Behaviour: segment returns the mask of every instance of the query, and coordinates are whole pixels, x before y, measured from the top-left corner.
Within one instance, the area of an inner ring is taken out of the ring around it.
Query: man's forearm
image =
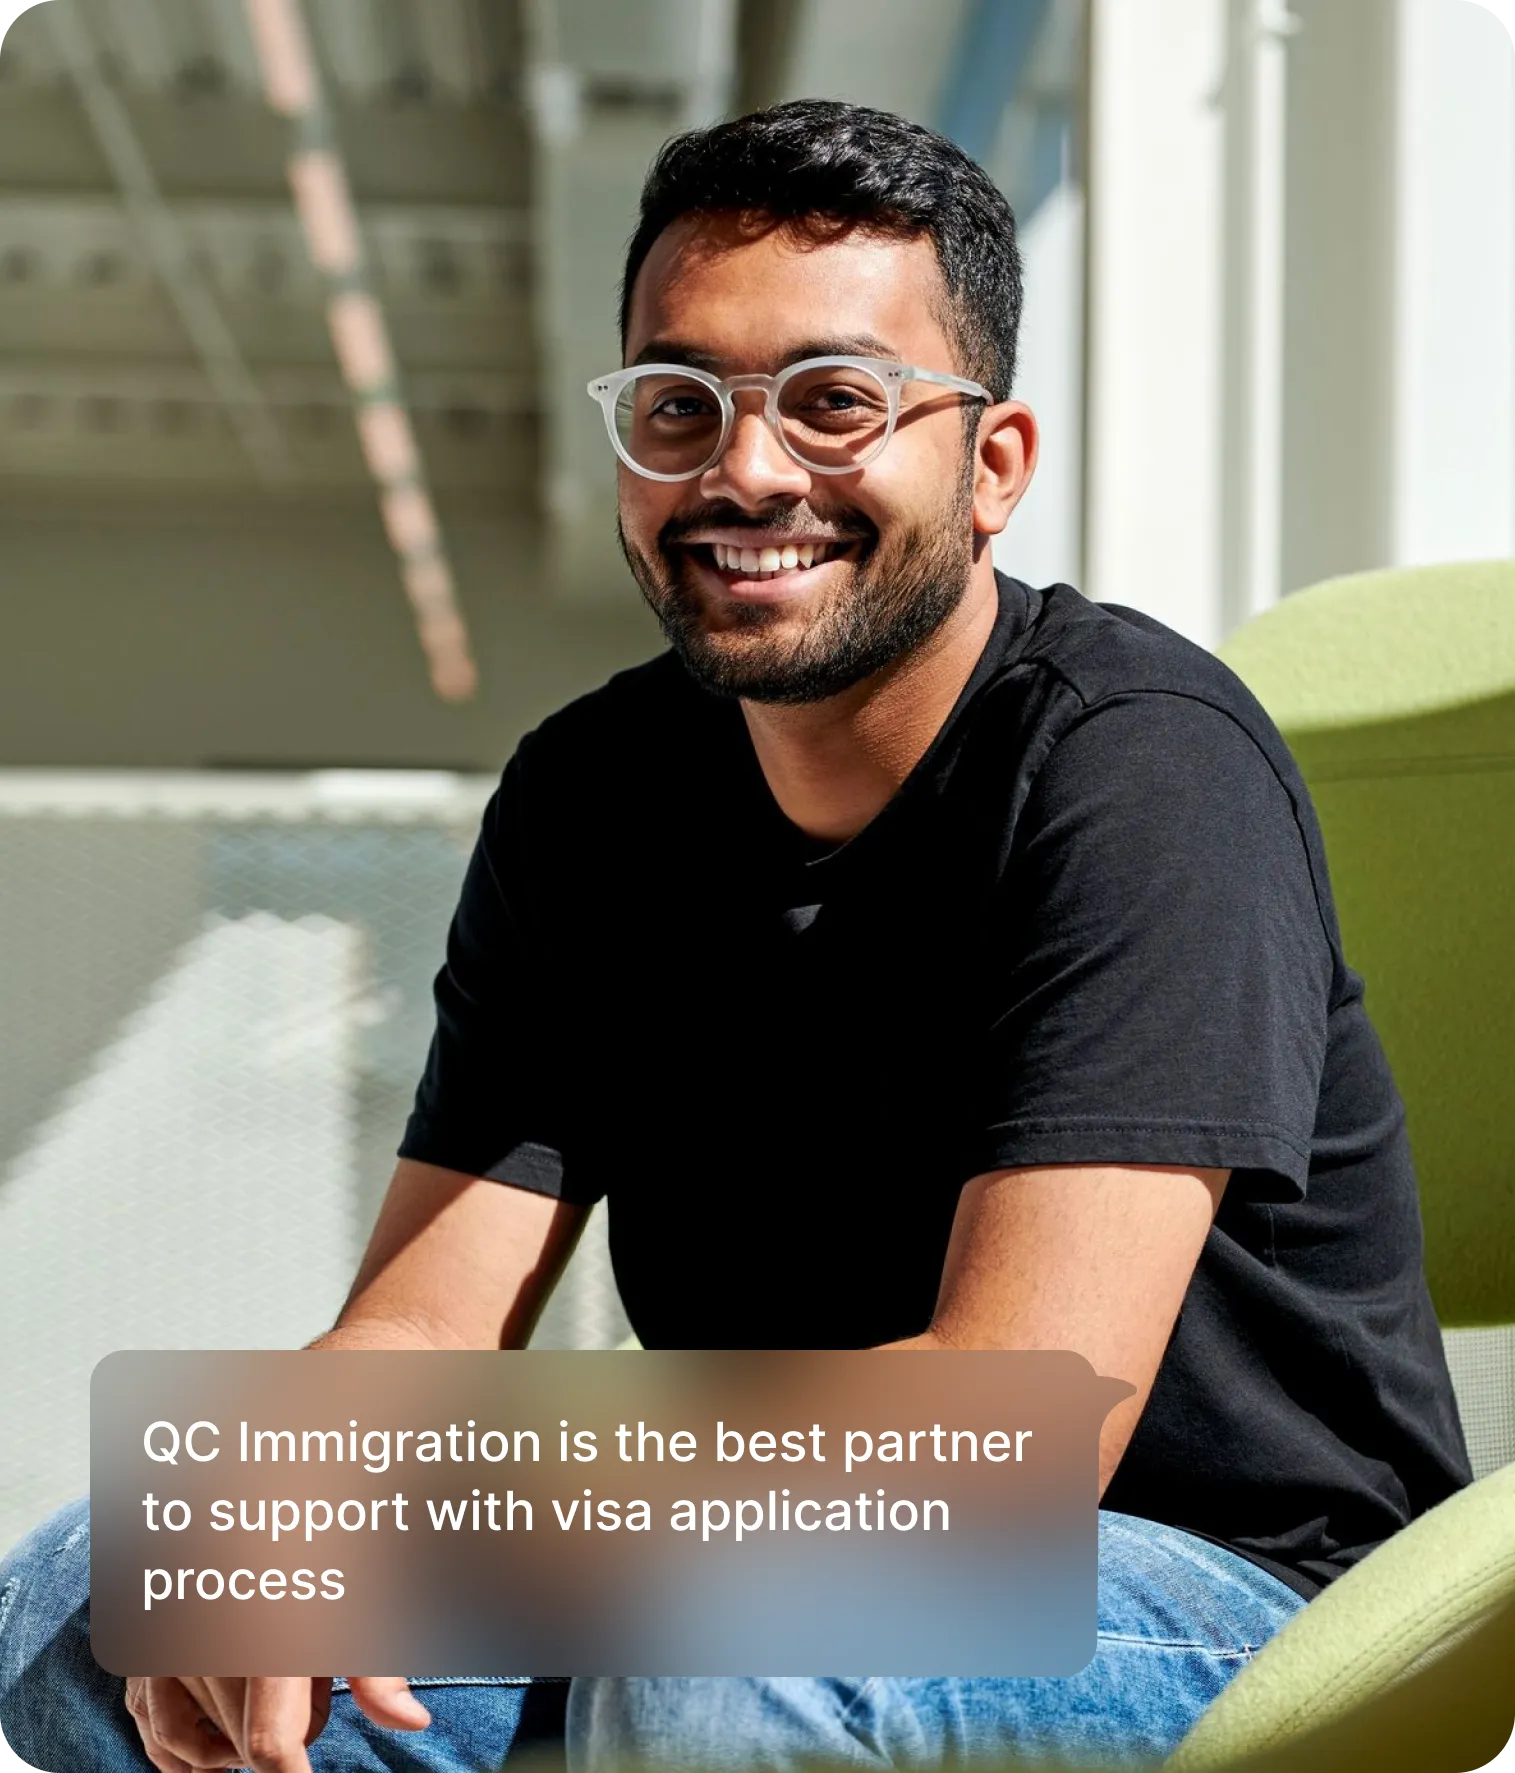
[[[401,1158],[337,1326],[309,1345],[319,1350],[493,1350],[523,1348],[588,1216],[588,1209],[527,1190]]]
[[[343,1320],[306,1346],[308,1351],[365,1351],[437,1350],[456,1351],[468,1346],[441,1326],[410,1315],[399,1317],[364,1315],[348,1320]]]
[[[1107,1417],[1101,1434],[1098,1494],[1101,1500],[1120,1462],[1145,1398],[1141,1397],[1134,1410],[1129,1406],[1120,1406],[1127,1413],[1123,1417],[1115,1410]],[[1003,1348],[1003,1344],[987,1342],[974,1343],[950,1341],[933,1327],[915,1336],[884,1344],[874,1345],[873,1351],[942,1351],[961,1352],[974,1348]]]

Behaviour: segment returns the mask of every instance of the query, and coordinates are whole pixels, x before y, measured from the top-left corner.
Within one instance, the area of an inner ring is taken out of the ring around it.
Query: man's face
[[[975,455],[966,439],[961,396],[923,383],[906,384],[895,434],[880,456],[849,475],[816,474],[789,457],[763,419],[761,391],[736,394],[737,419],[722,457],[696,480],[665,484],[619,469],[620,534],[629,565],[669,639],[696,678],[712,689],[758,702],[805,703],[836,695],[916,649],[938,629],[963,598],[973,557],[972,497]],[[727,217],[688,217],[660,235],[637,277],[628,328],[626,362],[688,362],[724,375],[777,372],[791,362],[824,354],[874,356],[961,375],[939,315],[945,295],[930,238],[892,239],[855,230],[824,240],[780,226],[753,236]],[[786,547],[815,549],[814,562],[757,578],[727,551]]]

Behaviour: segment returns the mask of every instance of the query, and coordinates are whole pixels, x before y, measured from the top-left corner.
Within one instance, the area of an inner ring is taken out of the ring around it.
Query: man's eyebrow
[[[668,363],[700,368],[716,374],[720,365],[719,356],[694,346],[669,339],[653,339],[630,360],[630,366],[652,363]]]
[[[839,356],[870,356],[896,360],[897,352],[888,342],[872,334],[859,334],[808,340],[785,353],[779,361],[780,367],[814,357]]]
[[[889,343],[873,334],[862,333],[807,340],[789,349],[772,361],[774,370],[811,358],[837,356],[871,356],[895,360],[898,354]],[[654,339],[646,344],[631,361],[632,366],[653,362],[678,364],[702,369],[714,374],[723,373],[723,360],[715,353],[675,339]]]

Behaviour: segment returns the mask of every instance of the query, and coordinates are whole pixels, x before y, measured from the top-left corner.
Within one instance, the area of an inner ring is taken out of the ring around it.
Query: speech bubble
[[[118,1354],[99,1365],[92,1390],[93,1555],[92,1645],[97,1661],[115,1673],[285,1674],[401,1668],[412,1674],[584,1673],[706,1675],[861,1668],[880,1674],[1071,1675],[1095,1650],[1098,1440],[1108,1410],[1132,1390],[1070,1353],[918,1352],[809,1354],[465,1353]],[[216,1462],[162,1463],[163,1424],[198,1424],[197,1446],[220,1450]]]

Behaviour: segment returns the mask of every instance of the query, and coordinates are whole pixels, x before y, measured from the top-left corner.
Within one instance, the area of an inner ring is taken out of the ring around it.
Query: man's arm
[[[449,1350],[523,1348],[588,1216],[588,1209],[530,1191],[403,1158],[395,1173],[349,1297],[334,1328],[310,1345],[315,1349],[380,1350]],[[127,1703],[153,1767],[176,1773],[190,1769],[249,1766],[257,1773],[310,1773],[305,1746],[326,1722],[331,1682],[289,1678],[133,1677],[127,1684]],[[429,1716],[401,1678],[354,1678],[350,1682],[353,1699],[370,1718],[386,1728],[423,1729]]]
[[[1136,1395],[1117,1406],[1106,1420],[1100,1442],[1100,1495],[1113,1476],[1141,1415],[1230,1172],[1222,1170],[1072,1165],[1001,1170],[980,1176],[964,1188],[954,1221],[936,1308],[929,1330],[890,1348],[1069,1349],[1084,1355],[1101,1375],[1123,1379],[1136,1387]]]
[[[317,1349],[366,1348],[496,1349],[523,1348],[586,1222],[589,1209],[524,1189],[407,1159],[400,1159],[356,1278],[336,1326],[310,1346]]]

